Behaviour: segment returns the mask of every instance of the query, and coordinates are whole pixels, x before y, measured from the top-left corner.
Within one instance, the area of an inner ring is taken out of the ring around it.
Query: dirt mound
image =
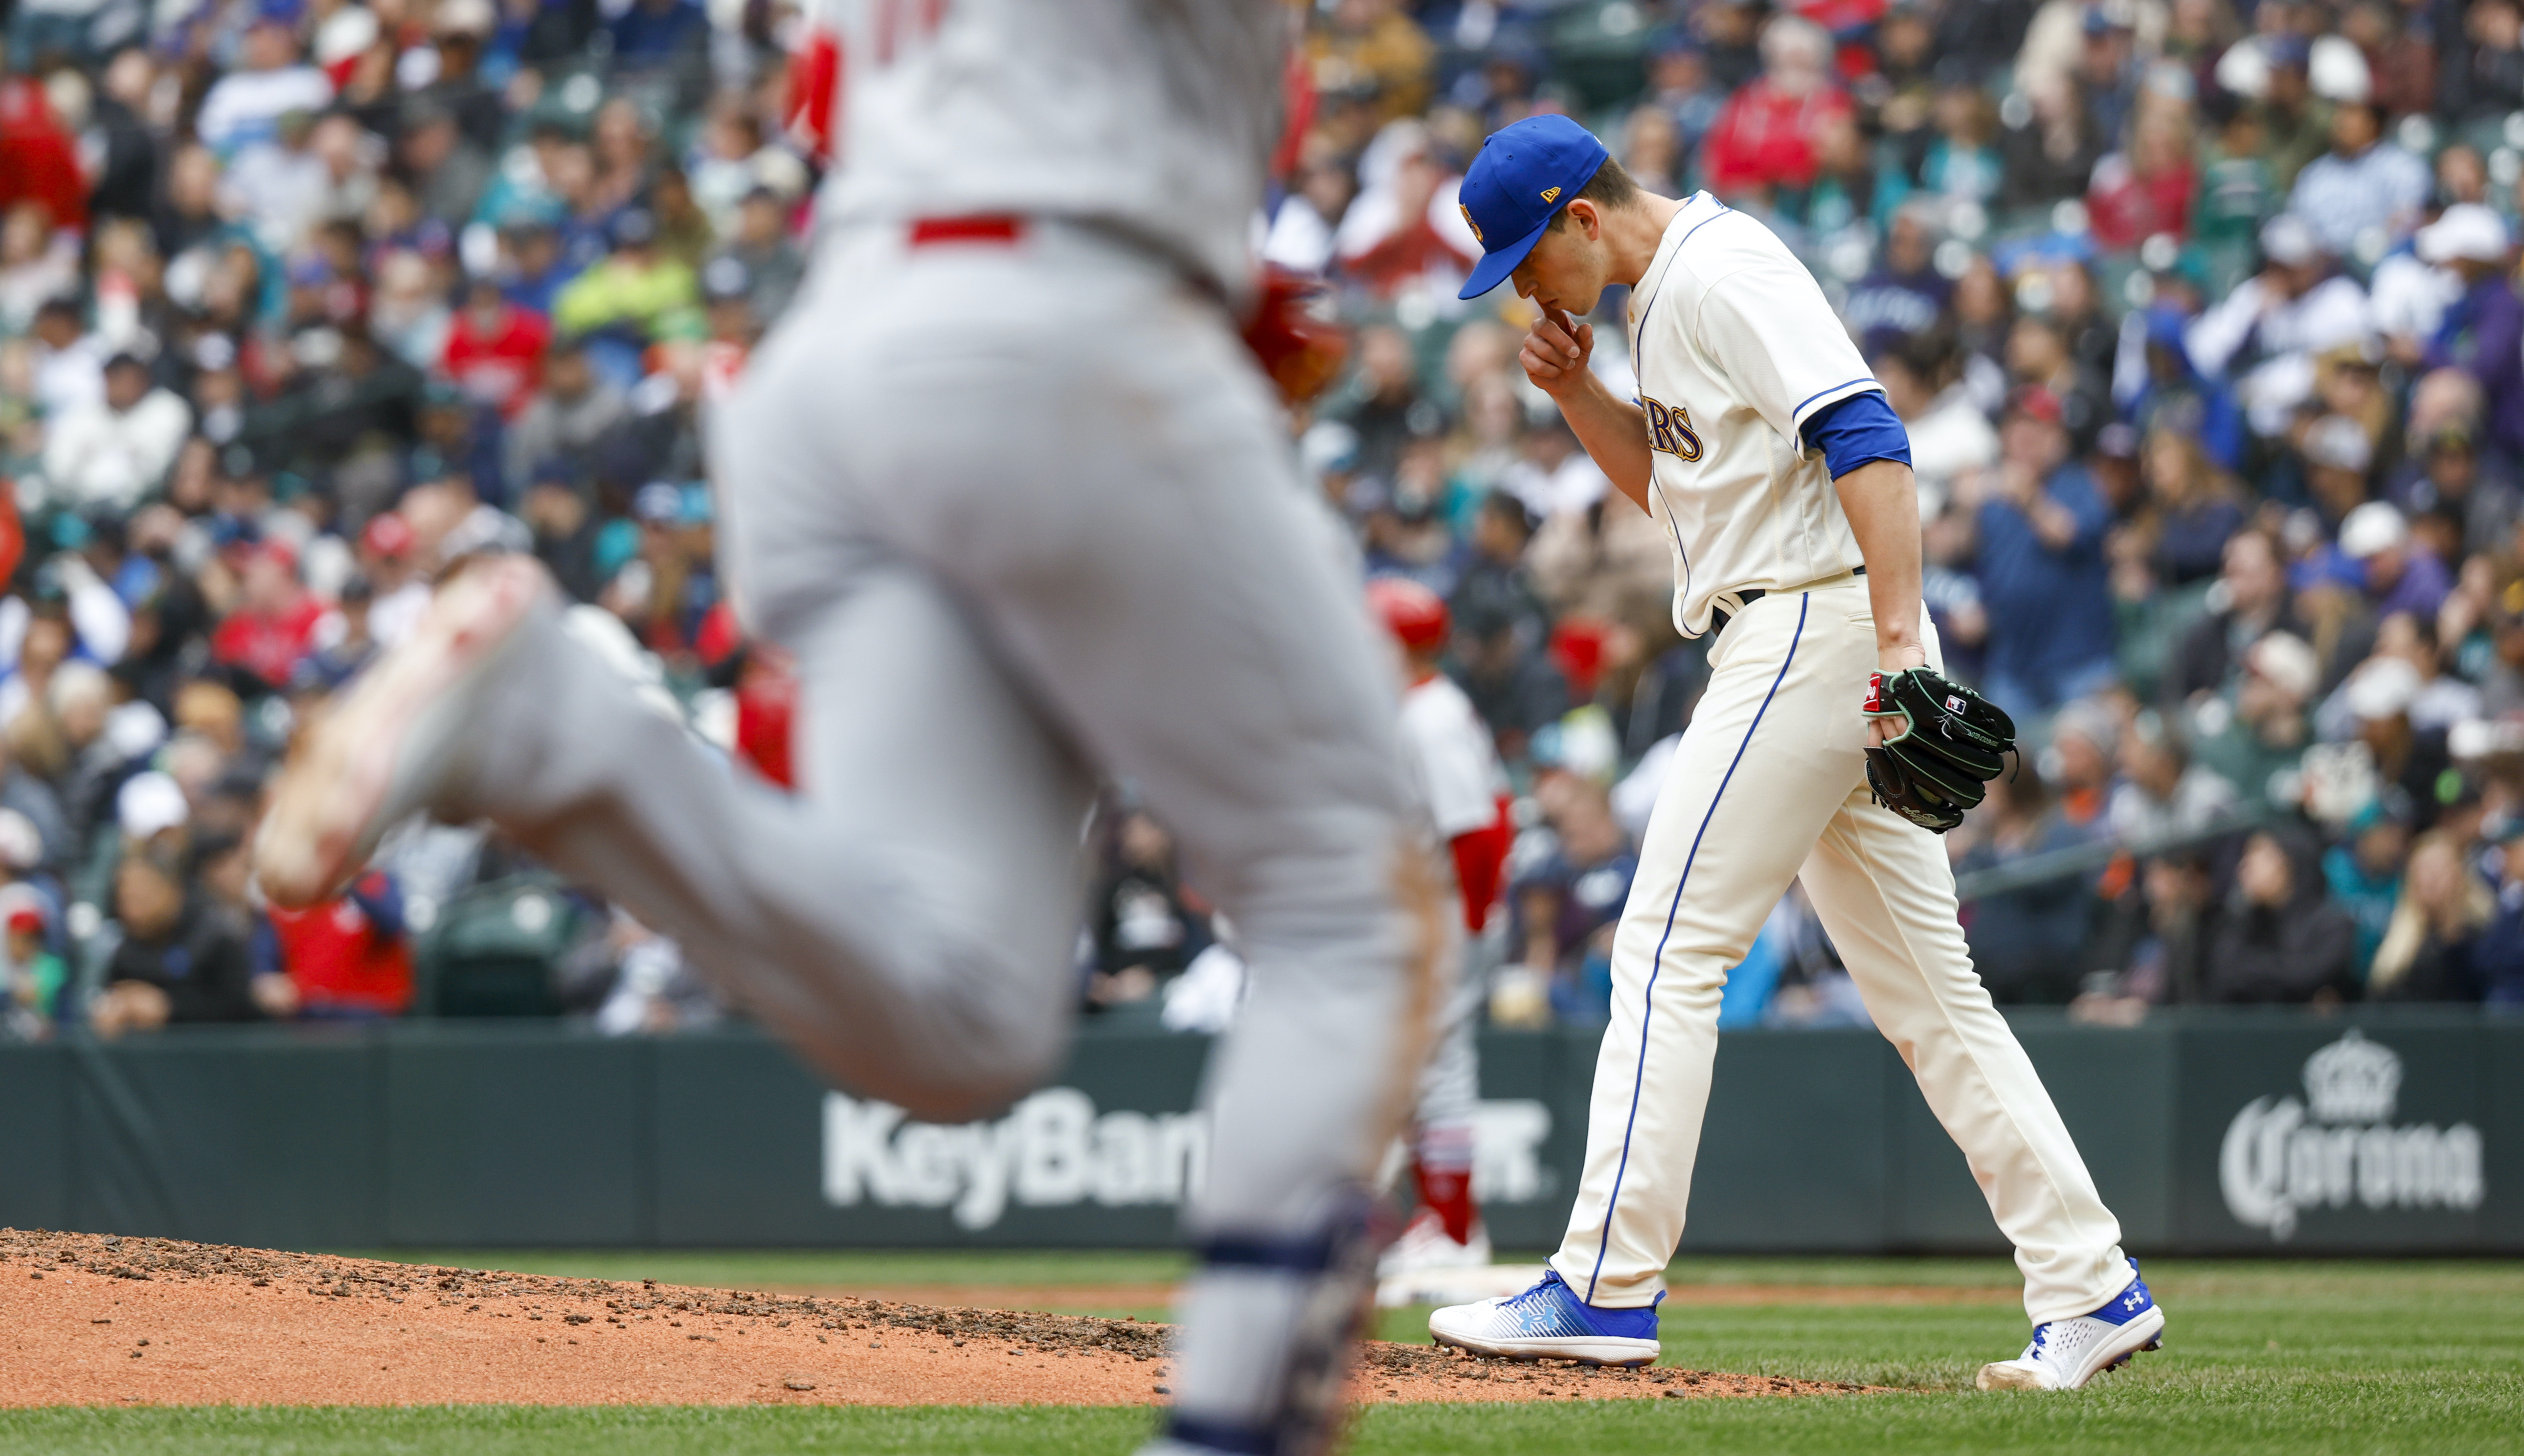
[[[0,1405],[257,1403],[299,1404],[531,1403],[1159,1404],[1167,1394],[1169,1327],[1141,1321],[556,1278],[197,1244],[180,1240],[0,1230],[0,1323],[13,1349],[13,1378],[0,1384]],[[1436,1347],[1377,1342],[1368,1346],[1354,1389],[1359,1400],[1444,1401],[1831,1393],[1858,1386],[1662,1368],[1636,1372],[1498,1363]]]

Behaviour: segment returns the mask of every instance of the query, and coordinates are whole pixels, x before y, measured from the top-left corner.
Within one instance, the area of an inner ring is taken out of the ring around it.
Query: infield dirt
[[[0,1324],[9,1353],[0,1405],[264,1404],[1157,1404],[1168,1396],[1170,1327],[1145,1322],[917,1303],[545,1277],[218,1246],[168,1239],[0,1230]],[[1375,1342],[1367,1347],[1353,1392],[1363,1402],[1815,1395],[1858,1391],[1856,1385],[1672,1369],[1618,1371],[1493,1362],[1429,1346]]]

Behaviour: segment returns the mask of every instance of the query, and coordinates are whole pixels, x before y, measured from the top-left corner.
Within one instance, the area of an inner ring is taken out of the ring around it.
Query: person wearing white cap
[[[2260,230],[2263,270],[2234,287],[2223,301],[2200,315],[2185,330],[2184,347],[2194,366],[2205,375],[2236,378],[2238,398],[2256,434],[2280,436],[2294,423],[2297,408],[2313,395],[2314,356],[2342,345],[2364,343],[2372,334],[2365,293],[2355,281],[2334,270],[2318,237],[2305,219],[2291,213],[2272,218]]]
[[[2446,786],[2452,773],[2445,730],[2421,730],[2412,724],[2410,711],[2425,685],[2419,670],[2403,658],[2379,655],[2358,665],[2343,687],[2347,703],[2355,719],[2355,737],[2371,754],[2378,780],[2403,789],[2417,812],[2417,827],[2424,829],[2433,824],[2442,804],[2451,797]]]
[[[2404,611],[2431,622],[2452,587],[2449,570],[2431,552],[2411,541],[2407,523],[2397,509],[2386,502],[2369,502],[2351,511],[2342,523],[2339,541],[2341,555],[2360,566],[2364,591],[2378,618]]]
[[[2200,701],[2191,713],[2197,762],[2233,783],[2246,802],[2267,802],[2272,797],[2272,780],[2297,765],[2311,737],[2306,706],[2320,683],[2320,663],[2313,648],[2291,632],[2267,632],[2245,653],[2242,673],[2231,692]]]
[[[2480,382],[2486,401],[2485,426],[2490,439],[2511,452],[2524,452],[2524,299],[2519,299],[2509,276],[2511,239],[2505,221],[2490,207],[2461,203],[2447,209],[2437,221],[2419,231],[2414,242],[2421,259],[2460,275],[2463,291],[2446,310],[2423,357],[2427,368],[2457,367]]]

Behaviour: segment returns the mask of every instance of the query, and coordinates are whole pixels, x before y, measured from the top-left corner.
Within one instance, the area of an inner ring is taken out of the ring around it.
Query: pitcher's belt
[[[1777,589],[1778,595],[1795,595],[1840,584],[1866,575],[1866,567],[1862,565],[1848,571],[1827,576],[1791,588]],[[1773,594],[1772,589],[1755,588],[1732,594],[1738,599],[1740,610],[1766,596]],[[1714,608],[1712,625],[1708,635],[1713,639],[1723,632],[1734,615],[1721,608]]]

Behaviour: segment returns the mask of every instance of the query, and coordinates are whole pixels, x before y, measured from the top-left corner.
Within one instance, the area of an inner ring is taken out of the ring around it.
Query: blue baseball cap
[[[1485,251],[1458,295],[1470,300],[1496,288],[1526,259],[1566,200],[1591,181],[1607,158],[1607,149],[1591,132],[1564,116],[1542,115],[1518,121],[1488,136],[1467,172],[1459,191],[1461,210]]]

